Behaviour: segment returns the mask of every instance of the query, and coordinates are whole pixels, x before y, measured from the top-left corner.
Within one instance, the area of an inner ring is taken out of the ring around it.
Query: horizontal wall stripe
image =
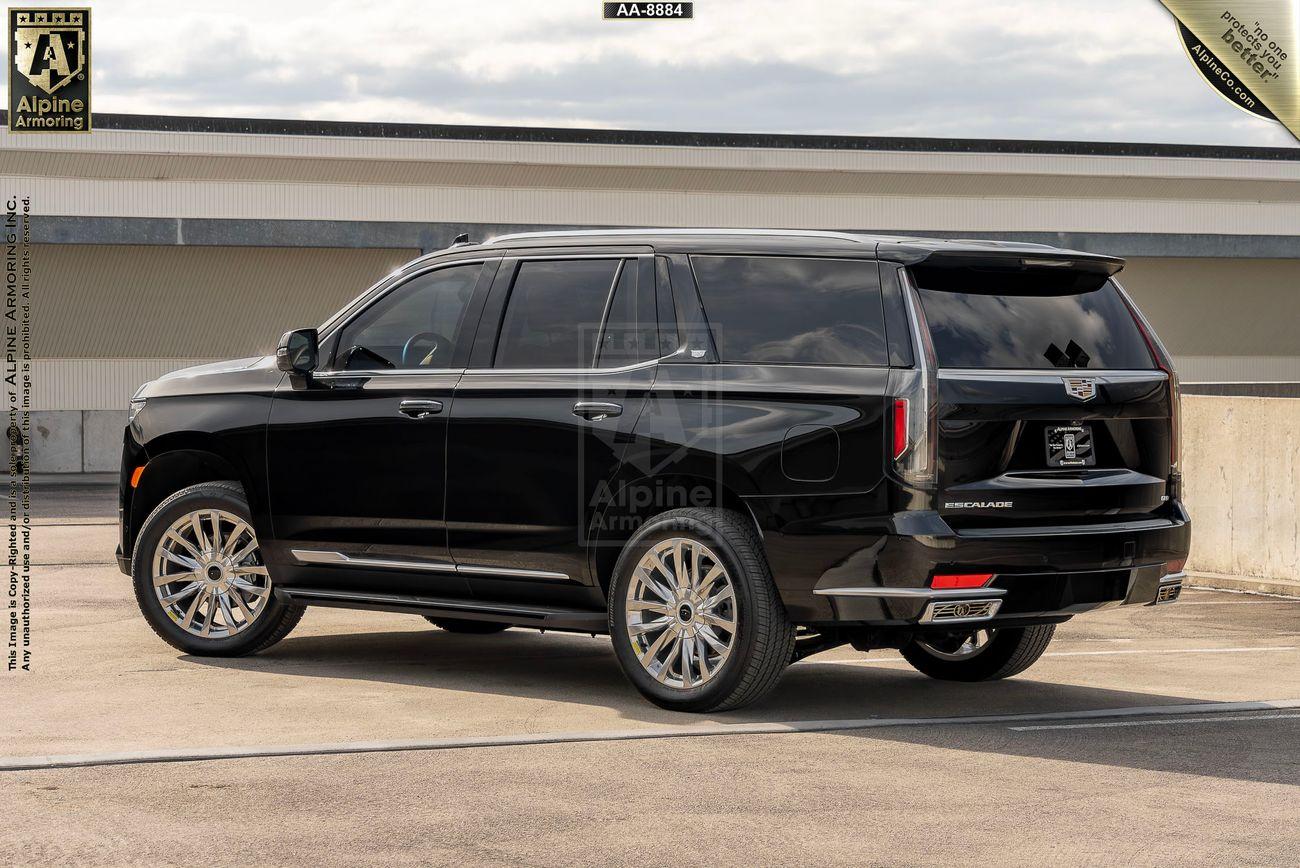
[[[33,359],[33,411],[78,410],[125,410],[132,395],[141,385],[166,373],[216,359]]]
[[[349,220],[244,220],[197,218],[90,217],[34,215],[30,220],[33,243],[267,247],[404,248],[431,251],[448,247],[456,235],[466,233],[476,242],[507,233],[585,228],[628,228],[624,226],[582,226],[575,224],[372,221]],[[1029,242],[1127,257],[1300,259],[1300,235],[1230,235],[1199,233],[1101,232],[1022,232],[983,232],[981,237],[991,240]],[[837,227],[835,231],[905,236],[966,237],[970,233],[921,231],[912,227]]]
[[[505,222],[659,226],[700,226],[832,228],[848,226],[908,226],[918,230],[974,233],[993,231],[1124,232],[1300,235],[1300,202],[1147,201],[1134,199],[1061,199],[785,195],[635,191],[376,186],[237,182],[190,182],[16,178],[0,178],[14,192],[32,197],[35,213],[80,216],[191,217],[239,219],[420,221],[490,223]]]
[[[1174,361],[1181,381],[1189,383],[1292,383],[1300,381],[1300,356],[1200,356],[1175,354]]]
[[[94,113],[95,131],[146,131],[170,133],[235,134],[271,136],[328,137],[344,140],[358,138],[532,142],[602,143],[620,145],[664,145],[674,147],[722,146],[732,148],[865,150],[1178,157],[1223,158],[1262,160],[1300,160],[1300,149],[1294,148],[1190,144],[1044,140],[1026,140],[808,134],[636,130],[597,128],[406,123],[108,113]]]
[[[6,154],[6,173],[13,176],[78,178],[89,181],[144,179],[171,181],[245,181],[305,184],[349,184],[442,187],[760,193],[772,195],[994,197],[1290,202],[1300,199],[1300,178],[1177,178],[1076,173],[1051,175],[1038,172],[830,171],[804,169],[732,168],[673,166],[617,166],[452,160],[358,160],[352,159],[252,158],[212,155],[112,153],[85,154],[28,150]]]
[[[878,148],[823,148],[739,147],[723,139],[688,145],[661,144],[609,144],[596,141],[509,141],[473,138],[346,137],[195,132],[96,130],[95,135],[15,135],[0,129],[0,150],[80,154],[188,154],[269,158],[434,161],[471,161],[487,163],[682,168],[726,168],[838,172],[994,173],[1121,176],[1137,178],[1220,178],[1294,180],[1299,149],[1271,149],[1287,159],[1257,159],[1250,156],[1258,149],[1195,149],[1158,153],[1102,146],[1071,153],[1062,149],[1016,150],[1017,141],[1006,141],[949,149],[906,150],[887,147],[888,139]]]
[[[353,250],[270,248],[42,245],[33,249],[32,348],[36,358],[231,358],[271,352],[284,330],[317,325],[386,274],[418,254],[417,250]]]

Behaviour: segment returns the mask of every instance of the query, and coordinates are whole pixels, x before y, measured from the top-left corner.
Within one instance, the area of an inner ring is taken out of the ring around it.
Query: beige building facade
[[[553,130],[101,115],[92,135],[0,135],[0,182],[7,196],[30,197],[32,211],[34,403],[32,467],[35,472],[97,472],[115,470],[126,401],[140,383],[169,370],[204,361],[266,353],[287,328],[315,324],[393,268],[466,232],[476,238],[517,230],[595,226],[709,226],[823,229],[1028,240],[1115,254],[1129,259],[1121,277],[1174,353],[1183,380],[1211,391],[1283,394],[1300,380],[1300,150],[1184,146]]]

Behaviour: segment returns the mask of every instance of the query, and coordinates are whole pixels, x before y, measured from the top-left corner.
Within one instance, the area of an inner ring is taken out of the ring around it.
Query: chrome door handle
[[[615,403],[599,402],[576,402],[573,408],[573,414],[590,421],[600,421],[607,418],[620,416],[623,409],[621,405]]]
[[[443,406],[442,402],[435,400],[402,400],[399,405],[399,413],[414,419],[426,419],[442,412]]]

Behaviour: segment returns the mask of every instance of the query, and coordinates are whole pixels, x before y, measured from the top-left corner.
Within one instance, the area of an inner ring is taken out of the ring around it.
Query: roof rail
[[[703,228],[652,228],[563,230],[511,233],[492,237],[483,243],[488,244],[523,239],[564,237],[639,235],[694,235],[709,234],[814,237],[832,238],[860,243],[872,243],[880,239],[903,240],[898,236],[880,236],[821,230],[730,228],[721,227]]]

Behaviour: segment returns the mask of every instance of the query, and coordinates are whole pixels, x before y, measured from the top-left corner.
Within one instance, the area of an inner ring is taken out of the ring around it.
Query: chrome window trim
[[[376,369],[354,370],[332,370],[313,373],[313,379],[365,379],[375,377],[423,376],[434,375],[459,375],[464,373],[465,369],[458,368],[454,369],[415,368],[417,369]]]
[[[515,368],[468,368],[463,371],[464,376],[479,375],[505,375],[510,374],[535,376],[541,374],[580,375],[600,375],[630,372],[650,367],[686,353],[686,347],[684,346],[672,353],[655,359],[615,368],[537,368],[533,369]]]
[[[464,370],[464,376],[503,375],[527,375],[532,376],[553,374],[560,375],[598,375],[624,373],[649,367],[659,363],[663,358],[616,368],[473,368]]]

